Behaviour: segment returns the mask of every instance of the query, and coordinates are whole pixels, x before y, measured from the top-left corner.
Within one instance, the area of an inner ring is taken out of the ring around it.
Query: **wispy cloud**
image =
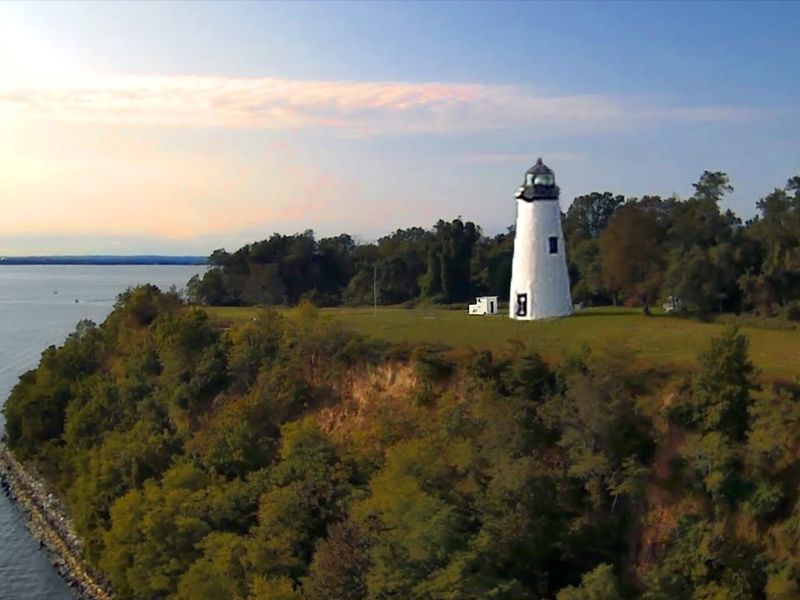
[[[666,121],[719,121],[749,118],[760,113],[747,107],[723,106],[672,107],[604,95],[541,95],[526,87],[461,83],[435,83],[298,81],[278,78],[230,78],[226,77],[165,76],[104,78],[80,83],[49,86],[16,86],[0,83],[0,108],[33,119],[180,127],[257,128],[279,130],[306,128],[334,129],[350,135],[371,135],[409,133],[454,133],[521,128],[557,127],[581,130],[599,130],[629,126],[636,123]]]

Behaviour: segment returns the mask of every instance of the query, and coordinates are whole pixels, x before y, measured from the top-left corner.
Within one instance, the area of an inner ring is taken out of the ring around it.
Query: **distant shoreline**
[[[122,256],[104,255],[76,256],[65,255],[63,256],[0,256],[0,266],[18,266],[51,265],[55,266],[82,265],[107,266],[122,266],[126,265],[139,266],[166,266],[170,265],[181,266],[201,266],[207,264],[207,258],[198,256],[173,256],[151,255]]]

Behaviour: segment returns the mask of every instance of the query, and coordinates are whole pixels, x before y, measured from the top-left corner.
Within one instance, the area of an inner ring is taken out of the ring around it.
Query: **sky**
[[[630,196],[652,194],[689,196],[703,169],[727,171],[735,190],[724,204],[745,219],[754,216],[756,201],[800,172],[800,38],[796,33],[800,3],[602,2],[547,2],[179,3],[4,3],[0,3],[0,255],[63,254],[207,254],[221,246],[230,250],[272,234],[314,230],[320,237],[347,232],[366,242],[401,227],[431,225],[441,218],[473,219],[490,235],[505,230],[515,220],[514,190],[539,155],[555,170],[564,211],[576,195],[603,190]]]

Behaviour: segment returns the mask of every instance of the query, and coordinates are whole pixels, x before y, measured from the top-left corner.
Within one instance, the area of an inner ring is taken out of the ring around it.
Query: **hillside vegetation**
[[[9,445],[20,458],[36,464],[68,504],[92,562],[108,574],[120,599],[326,600],[603,598],[706,599],[794,598],[800,596],[800,449],[796,433],[800,422],[800,392],[790,386],[757,388],[746,335],[727,328],[696,348],[695,368],[689,374],[653,369],[626,344],[611,344],[602,351],[580,350],[549,364],[523,342],[455,357],[429,345],[399,347],[365,338],[307,305],[286,315],[267,310],[228,328],[217,327],[204,310],[185,306],[177,296],[142,286],[123,295],[105,324],[82,323],[62,347],[47,349],[38,368],[23,377],[4,407]]]

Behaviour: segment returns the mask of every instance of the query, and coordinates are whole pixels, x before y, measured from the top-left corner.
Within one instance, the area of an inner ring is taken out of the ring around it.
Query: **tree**
[[[732,480],[736,472],[737,453],[729,437],[718,431],[711,431],[703,434],[694,433],[688,435],[681,454],[699,477],[707,492],[717,501],[727,497],[731,500],[729,492]]]
[[[770,575],[765,590],[765,595],[767,600],[790,600],[800,597],[800,587],[796,579],[787,569],[783,571]]]
[[[561,590],[557,595],[557,600],[621,600],[622,596],[619,591],[618,586],[617,579],[613,572],[612,566],[604,563],[599,565],[593,570],[587,573],[582,576],[581,585],[577,587],[570,586]]]
[[[697,244],[687,250],[675,247],[669,255],[668,265],[664,280],[662,295],[668,295],[678,300],[682,309],[703,313],[722,310],[723,306],[734,307],[738,296],[738,271],[731,244],[723,243],[706,250]]]
[[[700,367],[692,386],[692,404],[694,408],[695,421],[702,432],[717,431],[725,434],[735,441],[743,440],[748,427],[748,412],[751,402],[751,391],[757,388],[754,379],[756,370],[749,357],[748,349],[749,343],[747,337],[739,332],[736,327],[728,327],[718,336],[712,338],[709,349],[699,355],[698,360]]]
[[[318,541],[309,572],[303,583],[303,592],[307,600],[326,600],[333,597],[339,600],[363,600],[367,593],[366,576],[369,566],[369,550],[366,534],[358,524],[349,521],[331,524],[326,538]]]
[[[251,589],[251,593],[246,600],[304,600],[302,594],[296,590],[291,580],[286,577],[265,577],[259,576],[254,579]]]
[[[370,568],[366,578],[370,597],[432,595],[429,589],[423,595],[422,590],[433,584],[432,577],[440,570],[446,569],[451,560],[466,548],[465,525],[457,500],[451,493],[454,478],[459,475],[450,468],[446,440],[432,438],[401,442],[391,449],[384,468],[370,481],[370,496],[355,509],[360,522],[371,525],[370,529],[381,532],[370,547]]]
[[[646,575],[647,589],[643,595],[646,600],[665,600],[669,599],[686,600],[697,598],[744,600],[760,596],[767,580],[763,569],[764,563],[757,555],[757,551],[736,536],[729,523],[722,521],[715,522],[696,515],[686,515],[680,519],[672,534],[671,544],[654,569]]]
[[[246,568],[242,560],[245,550],[244,538],[235,534],[224,532],[212,532],[202,540],[198,546],[202,552],[202,557],[193,562],[181,577],[174,598],[178,600],[195,600],[199,598],[243,598],[247,595],[246,576]]]
[[[459,218],[451,222],[439,221],[434,228],[434,240],[428,256],[428,269],[423,281],[422,294],[426,297],[447,303],[467,300],[471,290],[471,260],[473,249],[482,234],[472,221],[464,223]]]
[[[616,297],[608,291],[604,278],[598,239],[590,239],[577,243],[568,255],[572,284],[572,300],[593,303],[597,302],[602,303],[615,301]]]
[[[249,274],[242,287],[241,296],[242,303],[250,305],[268,304],[266,305],[281,304],[285,301],[286,287],[281,277],[279,264],[273,263],[268,264],[255,264],[251,266]]]
[[[332,445],[310,418],[286,424],[282,430],[280,453],[281,459],[272,472],[272,486],[262,496],[259,503],[258,520],[248,551],[249,563],[255,572],[272,577],[288,576],[296,580],[306,574],[317,539],[323,537],[328,525],[341,517],[340,501],[348,494],[347,473],[341,464]]]
[[[564,236],[568,245],[575,245],[582,241],[598,238],[616,212],[626,201],[623,195],[614,195],[610,192],[599,193],[593,192],[589,194],[576,197],[568,209],[563,221]]]
[[[698,182],[694,184],[695,196],[684,201],[675,201],[672,207],[667,238],[665,245],[668,250],[668,265],[663,294],[672,296],[683,309],[700,312],[720,311],[725,304],[732,308],[738,306],[738,288],[737,281],[741,274],[741,268],[734,249],[739,242],[737,234],[740,222],[731,211],[723,212],[719,206],[725,194],[733,190],[725,173],[705,171]]]
[[[800,177],[794,177],[788,181],[784,189],[776,189],[758,202],[757,207],[760,213],[747,232],[749,237],[756,245],[754,254],[760,259],[741,279],[741,284],[748,300],[763,314],[772,316],[774,304],[786,305],[793,301],[800,299],[800,263]]]
[[[629,296],[637,298],[645,315],[650,314],[650,305],[657,297],[661,282],[664,260],[660,243],[664,233],[655,216],[635,203],[628,203],[618,210],[600,236],[600,255],[604,282],[613,293],[621,292]]]
[[[695,191],[695,197],[702,201],[720,202],[725,194],[734,191],[727,174],[723,172],[713,172],[705,170],[697,182],[693,184]]]
[[[476,244],[474,253],[472,258],[471,275],[476,294],[498,295],[501,299],[507,299],[510,287],[513,254],[514,232],[513,228],[509,228],[508,232],[499,234],[490,239],[483,238]]]
[[[754,381],[755,369],[748,356],[748,339],[734,327],[728,327],[721,334],[712,339],[709,349],[697,356],[700,368],[693,378],[687,405],[678,404],[674,409],[677,413],[688,411],[688,423],[694,431],[688,435],[682,454],[699,477],[708,493],[717,501],[724,498],[732,503],[740,498],[742,491],[736,484],[741,472],[739,455],[737,449],[745,438],[749,427],[749,412],[752,401],[751,392],[757,387]]]
[[[747,449],[750,460],[758,470],[773,475],[777,475],[794,466],[800,457],[800,440],[797,435],[800,425],[800,400],[789,391],[776,388],[768,394],[760,394],[751,405],[749,411],[751,426],[747,441]]]
[[[209,483],[209,477],[189,464],[179,464],[166,473],[161,485],[150,479],[141,490],[135,489],[115,501],[111,509],[111,527],[105,538],[106,548],[99,565],[109,576],[114,587],[122,597],[142,600],[166,596],[176,592],[179,577],[201,554],[198,545],[211,531],[211,516],[205,513],[206,505],[201,501],[203,490]]]

